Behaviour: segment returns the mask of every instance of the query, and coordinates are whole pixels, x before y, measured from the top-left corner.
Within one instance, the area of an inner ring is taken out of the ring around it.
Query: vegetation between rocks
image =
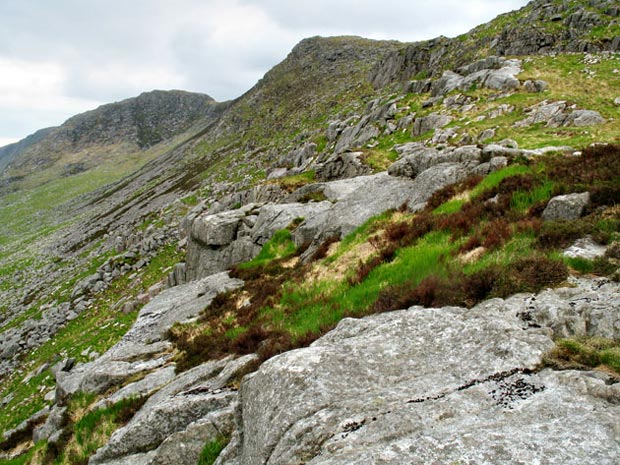
[[[284,268],[283,254],[273,252],[274,245],[286,243],[287,236],[284,231],[266,248],[262,258],[240,266],[233,274],[247,281],[244,289],[220,296],[205,310],[198,325],[177,325],[169,335],[181,352],[179,367],[184,369],[207,359],[234,353],[258,352],[263,358],[310,342],[331,328],[342,318],[404,308],[413,305],[436,306],[452,305],[471,306],[489,297],[506,297],[516,292],[533,292],[562,283],[569,275],[566,263],[556,252],[585,233],[593,234],[603,244],[618,239],[620,222],[609,210],[620,198],[614,186],[620,182],[619,164],[620,146],[586,148],[582,156],[552,155],[524,164],[511,165],[484,178],[474,177],[435,193],[423,212],[392,211],[370,220],[336,245],[331,241],[321,252],[327,256],[313,262]],[[584,190],[592,192],[591,212],[582,219],[571,222],[543,222],[540,217],[546,203],[553,195]],[[590,272],[612,270],[599,266],[581,270]],[[287,248],[285,256],[294,252]]]

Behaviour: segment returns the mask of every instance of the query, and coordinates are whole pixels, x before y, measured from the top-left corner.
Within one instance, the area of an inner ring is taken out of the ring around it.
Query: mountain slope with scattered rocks
[[[50,179],[47,184],[4,194],[9,241],[0,240],[0,432],[0,464],[137,464],[460,463],[474,464],[547,462],[613,464],[620,451],[617,423],[620,377],[620,145],[620,104],[620,61],[616,1],[535,1],[457,38],[407,44],[350,37],[306,39],[244,96],[223,104],[184,92],[152,93],[70,119],[64,130],[52,129],[19,143],[18,149],[36,155],[38,143],[78,131],[84,146],[115,146],[114,157],[146,152],[151,159],[127,176],[112,173],[106,182],[72,191],[98,168]],[[10,169],[21,156],[11,147],[0,152]],[[64,192],[49,209],[36,206]]]

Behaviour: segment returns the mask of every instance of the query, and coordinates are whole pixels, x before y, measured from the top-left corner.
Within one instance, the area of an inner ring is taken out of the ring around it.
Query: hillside
[[[104,105],[94,110],[72,117],[59,127],[42,130],[19,142],[0,149],[0,175],[5,188],[3,192],[23,188],[31,188],[57,178],[69,176],[108,164],[122,162],[122,157],[145,150],[159,143],[181,134],[189,129],[196,123],[217,113],[217,103],[209,96],[180,91],[153,91],[120,102]],[[140,155],[145,160],[149,160],[149,155]]]
[[[0,464],[163,464],[510,463],[614,464],[618,457],[617,428],[620,370],[620,74],[620,4],[615,1],[535,1],[460,36],[411,44],[346,37],[305,39],[246,94],[227,104],[185,92],[152,92],[69,119],[62,127],[44,130],[0,152],[5,177],[0,246],[0,401]]]

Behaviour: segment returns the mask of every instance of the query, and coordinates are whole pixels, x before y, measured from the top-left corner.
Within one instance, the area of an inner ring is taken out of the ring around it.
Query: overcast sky
[[[463,33],[501,13],[516,9],[526,4],[524,0],[158,0],[0,0],[0,146],[20,139],[40,128],[59,125],[72,115],[154,89],[181,89],[206,93],[219,101],[235,98],[250,88],[274,65],[284,59],[292,47],[303,38],[311,36],[358,35],[370,38],[409,41],[429,39],[441,35],[450,37]]]

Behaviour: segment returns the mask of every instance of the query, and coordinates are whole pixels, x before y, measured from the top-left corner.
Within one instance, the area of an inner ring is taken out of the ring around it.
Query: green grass
[[[13,392],[15,398],[0,411],[0,432],[14,427],[22,421],[35,413],[45,405],[43,398],[47,388],[51,388],[55,383],[48,369],[28,383],[23,382],[26,373],[47,362],[53,363],[60,357],[72,357],[79,361],[87,361],[86,357],[80,354],[85,350],[95,351],[101,354],[119,341],[132,325],[139,309],[127,314],[112,307],[123,297],[130,300],[164,278],[172,266],[180,261],[182,257],[175,245],[171,244],[163,248],[140,273],[140,279],[129,280],[127,274],[112,282],[108,288],[97,295],[91,308],[86,310],[74,320],[69,322],[49,341],[28,353],[22,364],[26,372],[16,372],[7,378],[0,392],[1,398]],[[71,286],[66,289],[70,292]]]
[[[545,358],[546,365],[562,368],[579,368],[583,369],[600,367],[604,367],[620,376],[620,341],[602,338],[586,337],[575,337],[577,338],[560,339],[556,341],[556,346]]]
[[[381,227],[382,224],[386,224],[390,219],[393,213],[389,211],[378,215],[369,219],[346,236],[340,241],[336,250],[334,253],[325,259],[327,264],[335,262],[354,247],[367,241],[372,232]]]
[[[238,269],[248,269],[266,265],[274,260],[279,259],[286,258],[294,254],[296,248],[292,238],[291,232],[287,229],[283,229],[275,232],[272,238],[266,243],[264,245],[258,255],[250,261],[238,265]]]
[[[105,408],[101,408],[87,413],[74,424],[74,433],[76,442],[79,447],[81,453],[79,458],[87,458],[94,454],[96,450],[105,444],[105,438],[109,438],[113,431],[120,425],[128,421],[136,410],[145,402],[139,398],[129,398],[120,401],[117,403]]]
[[[40,454],[45,447],[45,442],[41,441],[32,448],[25,453],[16,457],[12,459],[0,459],[0,465],[25,465],[30,463],[37,454]]]
[[[527,166],[518,164],[514,164],[489,174],[478,184],[473,188],[469,194],[469,198],[476,198],[485,191],[496,187],[505,179],[514,176],[530,173],[532,169]],[[450,214],[460,211],[467,200],[458,198],[449,200],[438,207],[432,212],[435,214]],[[526,205],[530,205],[536,200],[538,196],[543,196],[543,191],[537,193],[537,197],[531,197],[533,193],[523,193],[519,195],[515,201],[515,205],[523,209]]]
[[[213,465],[218,457],[222,451],[226,446],[229,441],[225,438],[219,438],[212,441],[207,442],[204,447],[199,458],[198,465]]]
[[[514,193],[511,202],[511,207],[519,211],[523,211],[540,202],[549,200],[551,198],[555,183],[549,180],[545,180],[542,185],[535,188],[531,191],[518,191]]]
[[[471,195],[472,199],[476,197],[486,190],[496,187],[505,179],[512,176],[515,176],[529,173],[532,170],[526,166],[518,164],[514,164],[489,174],[472,190]]]
[[[595,267],[594,262],[591,260],[579,257],[568,257],[562,256],[561,258],[568,266],[582,274],[592,273]]]
[[[362,162],[371,168],[372,172],[374,173],[386,171],[391,164],[397,160],[398,154],[394,151],[389,151],[381,150],[374,148],[376,149],[363,149],[363,154],[361,158]]]
[[[432,212],[435,214],[449,214],[457,212],[461,210],[463,205],[465,204],[465,200],[459,199],[454,199],[456,200],[451,200],[444,203],[438,207]]]
[[[372,307],[383,287],[388,284],[399,284],[406,281],[417,283],[431,273],[441,273],[443,265],[439,258],[448,253],[454,245],[450,243],[449,233],[437,232],[426,236],[414,246],[399,250],[394,261],[381,265],[373,270],[363,282],[355,286],[350,286],[346,280],[339,283],[322,282],[306,287],[291,283],[287,285],[278,309],[266,309],[265,313],[277,327],[286,331],[298,338],[310,333],[319,332],[321,328],[332,325],[347,315],[362,314]]]
[[[284,189],[291,192],[307,184],[313,183],[316,179],[316,175],[313,169],[296,175],[286,176],[270,182],[280,185]]]

